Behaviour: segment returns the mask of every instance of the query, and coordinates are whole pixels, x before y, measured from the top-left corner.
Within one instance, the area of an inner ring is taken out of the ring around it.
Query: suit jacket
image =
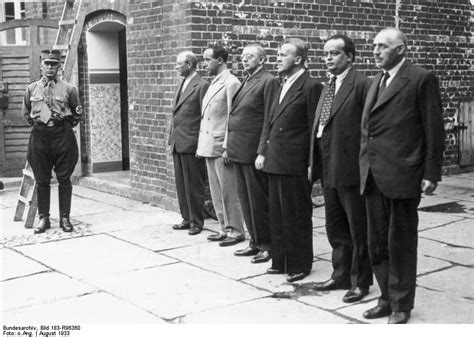
[[[228,115],[232,106],[232,99],[240,85],[239,80],[226,69],[221,73],[219,77],[212,82],[203,100],[202,107],[200,135],[199,133],[197,155],[204,157],[217,157],[221,156],[224,150],[223,146],[227,127]]]
[[[322,145],[322,154],[318,149],[316,137],[318,130],[322,107],[327,88],[324,88],[316,110],[311,137],[310,163],[313,181],[320,177],[325,188],[332,188],[359,185],[360,181],[359,164],[360,138],[360,127],[362,112],[366,95],[371,81],[353,67],[348,72],[334,98],[331,114],[326,124],[320,141]]]
[[[420,195],[421,180],[426,179],[436,182],[441,180],[441,168],[443,159],[444,141],[444,130],[442,114],[442,105],[438,83],[434,75],[425,69],[414,65],[406,60],[389,85],[377,101],[377,93],[382,74],[377,75],[374,79],[368,93],[362,117],[360,161],[361,185],[361,194],[364,191],[369,170],[370,168],[377,186],[386,197],[397,199],[413,198]]]
[[[229,116],[228,129],[228,133],[226,139],[226,148],[229,159],[235,162],[253,164],[257,155],[257,151],[263,127],[265,113],[269,111],[271,105],[277,97],[280,85],[278,79],[269,73],[265,69],[261,69],[251,77],[239,89],[233,99],[232,109]]]
[[[179,153],[190,153],[192,154],[196,152],[200,126],[201,118],[201,103],[206,92],[209,86],[209,81],[202,79],[197,73],[188,84],[184,92],[178,95],[184,79],[180,83],[174,97],[172,109],[173,115],[170,130],[169,141],[172,151]]]
[[[268,173],[283,175],[306,175],[309,157],[310,139],[310,135],[316,108],[323,86],[309,75],[306,70],[291,86],[280,104],[278,95],[275,99],[270,112],[266,117],[258,150],[258,153],[265,156],[264,166],[263,170]]]

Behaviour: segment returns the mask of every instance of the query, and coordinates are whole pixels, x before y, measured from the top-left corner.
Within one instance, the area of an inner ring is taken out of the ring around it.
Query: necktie
[[[382,95],[385,89],[386,89],[387,81],[390,76],[388,72],[385,72],[382,78],[381,84],[378,90],[377,99],[379,99]]]
[[[335,94],[335,88],[336,76],[333,76],[330,81],[328,87],[328,88],[325,94],[322,106],[321,114],[319,124],[320,122],[320,126],[324,126],[327,122],[330,116],[333,102]]]
[[[40,117],[39,116],[40,121],[46,124],[48,123],[52,116],[52,112],[51,111],[49,105],[50,102],[47,103],[43,101],[39,103],[41,104]],[[53,81],[49,81],[46,86],[47,94],[46,96],[50,99],[52,95],[51,91],[54,86],[54,82]]]

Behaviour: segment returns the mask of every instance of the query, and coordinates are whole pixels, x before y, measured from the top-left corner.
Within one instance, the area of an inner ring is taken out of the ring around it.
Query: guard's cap
[[[61,52],[58,50],[43,50],[41,53],[42,61],[45,62],[53,62],[60,63]]]

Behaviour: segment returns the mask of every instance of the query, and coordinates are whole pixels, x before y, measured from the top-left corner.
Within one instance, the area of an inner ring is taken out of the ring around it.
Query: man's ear
[[[222,57],[221,57],[217,58],[217,59],[219,63],[219,64],[224,63],[225,63]]]
[[[296,56],[295,60],[295,64],[298,65],[303,65],[304,63],[304,62],[301,56]]]
[[[403,43],[401,46],[400,44],[397,48],[397,54],[400,55],[404,55],[406,51],[406,47]]]

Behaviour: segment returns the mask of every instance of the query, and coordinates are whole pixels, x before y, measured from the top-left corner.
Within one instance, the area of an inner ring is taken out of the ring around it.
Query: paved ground
[[[344,304],[341,299],[345,291],[317,292],[311,289],[312,283],[327,279],[331,272],[330,249],[325,233],[323,208],[315,208],[313,215],[314,264],[311,276],[294,284],[288,284],[283,275],[268,275],[264,273],[271,263],[252,265],[247,258],[232,256],[235,250],[246,246],[247,242],[231,247],[222,248],[206,240],[207,235],[218,229],[215,221],[206,221],[206,231],[196,236],[188,236],[186,232],[172,230],[170,225],[180,221],[180,215],[139,202],[78,186],[74,187],[72,223],[76,226],[74,233],[63,233],[57,226],[57,188],[53,188],[52,212],[53,228],[42,235],[33,235],[32,229],[24,229],[22,223],[12,221],[18,188],[7,184],[6,189],[0,192],[0,228],[2,324],[88,324],[147,323],[155,325],[170,323],[342,323],[386,323],[386,318],[369,321],[362,319],[362,311],[375,305],[379,292],[377,285],[371,287],[370,294],[362,303]],[[474,244],[474,173],[444,178],[435,195],[423,198],[420,207],[418,279],[415,308],[410,323],[474,323]]]

